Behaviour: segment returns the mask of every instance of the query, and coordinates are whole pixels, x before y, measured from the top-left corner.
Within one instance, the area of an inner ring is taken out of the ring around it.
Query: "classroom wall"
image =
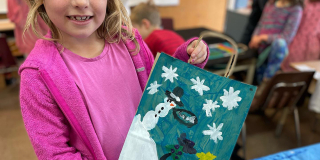
[[[227,0],[180,0],[180,4],[178,6],[174,6],[158,7],[161,14],[161,17],[166,18],[173,18],[174,24],[174,29],[183,29],[199,27],[204,27],[222,32],[224,30],[225,18],[226,16]]]
[[[0,14],[4,14],[7,13],[7,0],[0,0]]]

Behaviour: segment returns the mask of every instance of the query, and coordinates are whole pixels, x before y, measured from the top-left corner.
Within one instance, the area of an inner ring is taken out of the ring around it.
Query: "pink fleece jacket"
[[[91,121],[83,98],[62,58],[53,42],[44,40],[38,40],[30,55],[20,68],[19,72],[21,76],[20,96],[21,110],[26,129],[36,153],[39,159],[65,159],[70,160],[83,159],[106,160]],[[138,32],[136,32],[136,38],[140,46],[140,52],[136,55],[131,54],[137,73],[142,91],[144,89],[154,61],[152,54],[143,41]],[[174,56],[177,58],[186,62],[189,58],[186,52],[187,45],[197,38],[193,38],[178,48]],[[126,46],[131,49],[136,45],[131,41],[127,41]],[[202,64],[196,65],[203,68],[209,58],[207,58]],[[122,124],[113,124],[117,126]]]

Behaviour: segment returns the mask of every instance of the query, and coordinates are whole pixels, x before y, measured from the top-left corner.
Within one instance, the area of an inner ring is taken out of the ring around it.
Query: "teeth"
[[[82,16],[84,17],[78,16],[70,16],[71,21],[72,20],[83,21],[90,19],[90,16]]]

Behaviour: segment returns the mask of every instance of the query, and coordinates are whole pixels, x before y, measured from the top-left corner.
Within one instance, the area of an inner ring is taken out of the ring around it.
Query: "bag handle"
[[[232,55],[229,60],[224,77],[230,78],[228,77],[231,75],[234,68],[235,67],[238,55],[238,46],[236,42],[231,38],[230,37],[225,35],[221,33],[210,31],[204,31],[200,33],[200,36],[204,37],[202,38],[211,37],[217,37],[225,40],[230,43],[234,51],[232,54]]]

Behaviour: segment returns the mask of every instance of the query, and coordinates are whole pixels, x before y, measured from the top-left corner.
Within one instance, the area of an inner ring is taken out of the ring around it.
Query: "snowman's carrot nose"
[[[170,103],[170,106],[174,106],[174,104]]]

